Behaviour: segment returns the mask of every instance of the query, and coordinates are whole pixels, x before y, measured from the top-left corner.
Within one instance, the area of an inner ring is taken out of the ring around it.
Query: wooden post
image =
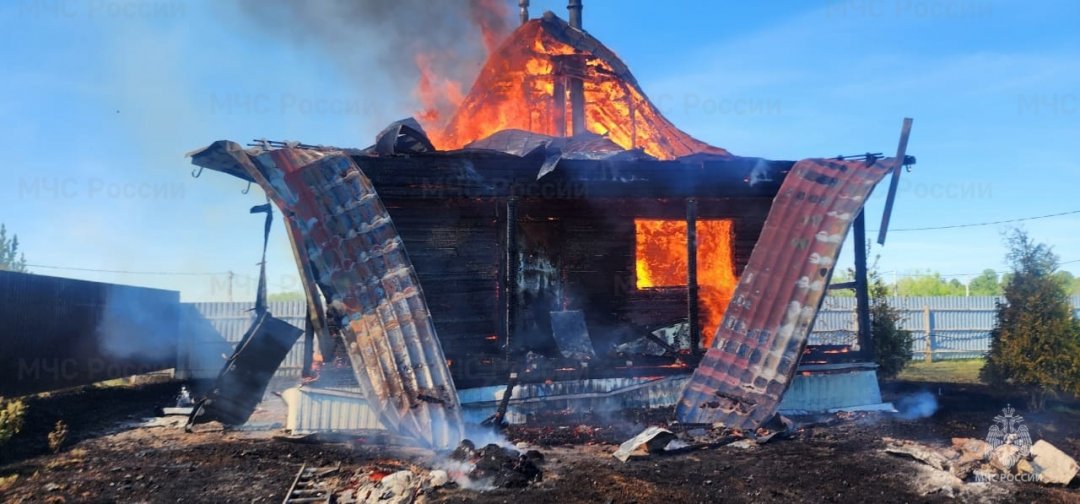
[[[873,337],[871,331],[870,304],[868,288],[867,244],[866,239],[865,211],[860,211],[854,222],[854,226],[855,279],[856,309],[858,321],[858,336],[860,349],[872,362],[875,356],[875,351]]]
[[[305,326],[303,354],[303,360],[302,377],[309,377],[313,375],[314,352],[315,346],[315,323],[314,319],[315,315],[310,305],[307,309],[305,320]],[[324,361],[332,359],[332,356],[323,356]]]
[[[687,232],[687,303],[689,331],[691,354],[700,354],[699,299],[699,293],[697,265],[697,201],[692,198],[687,200],[686,214]]]
[[[555,136],[562,137],[566,137],[566,122],[565,113],[566,105],[565,76],[557,75],[553,77],[554,83],[553,87],[554,111],[554,126]]]
[[[925,343],[924,358],[925,362],[933,362],[934,356],[934,343],[932,325],[932,314],[928,305],[924,305],[923,314],[923,319],[925,331]]]
[[[511,361],[513,336],[515,330],[517,307],[517,275],[518,269],[517,232],[517,197],[511,197],[506,200],[505,213],[505,242],[504,246],[505,258],[505,273],[503,280],[502,293],[504,297],[504,323],[505,357],[507,361]]]

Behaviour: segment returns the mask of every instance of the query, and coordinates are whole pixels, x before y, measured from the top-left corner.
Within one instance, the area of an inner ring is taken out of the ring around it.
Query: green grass
[[[985,362],[985,359],[966,359],[962,360],[947,360],[928,363],[923,361],[911,361],[901,372],[896,379],[905,381],[926,382],[967,383],[979,383],[978,375]]]

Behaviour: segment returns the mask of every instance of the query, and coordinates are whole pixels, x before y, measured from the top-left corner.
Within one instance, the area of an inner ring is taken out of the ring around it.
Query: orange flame
[[[482,31],[486,46],[493,51],[464,100],[457,100],[445,85],[433,85],[436,80],[429,71],[424,72],[421,59],[417,62],[422,74],[421,86],[434,93],[446,93],[445,101],[460,104],[446,125],[442,114],[423,113],[421,118],[432,142],[439,149],[458,149],[471,142],[505,129],[518,129],[553,136],[570,135],[570,100],[567,93],[569,79],[581,79],[584,83],[586,127],[591,132],[605,136],[616,144],[626,149],[640,148],[659,159],[669,159],[700,152],[727,155],[727,151],[704,143],[686,134],[667,121],[633,80],[625,66],[611,51],[596,42],[584,42],[595,50],[593,54],[581,52],[557,32],[568,30],[560,19],[533,19],[522,26],[496,48],[494,32]],[[432,98],[423,104],[428,111]]]
[[[422,108],[415,113],[419,120],[425,123],[436,135],[437,127],[443,125],[464,99],[462,83],[445,75],[448,66],[461,65],[469,62],[468,54],[473,54],[461,47],[440,49],[433,52],[421,52],[414,55],[414,62],[419,73],[414,93]],[[469,16],[471,23],[475,27],[483,44],[485,57],[494,52],[500,42],[505,39],[510,32],[508,10],[505,2],[498,0],[469,0]]]
[[[696,224],[698,241],[697,254],[697,268],[702,341],[706,348],[710,346],[715,332],[722,319],[737,283],[733,267],[732,224],[731,220],[699,220]],[[680,220],[663,220],[635,219],[636,241],[636,285],[638,289],[666,287],[682,287],[687,285],[687,246],[686,241],[687,223]]]

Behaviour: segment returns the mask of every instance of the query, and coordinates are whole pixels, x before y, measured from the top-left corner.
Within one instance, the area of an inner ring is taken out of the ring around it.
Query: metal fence
[[[198,379],[215,378],[226,360],[251,324],[254,319],[252,302],[200,302],[196,303],[184,303],[186,309],[182,331],[186,345],[186,369],[189,377]],[[268,307],[271,314],[301,329],[305,327],[306,307],[305,301],[269,302]],[[304,338],[300,337],[294,345],[275,375],[296,377],[301,374],[303,367],[303,352]]]
[[[901,328],[914,332],[913,359],[953,359],[976,358],[985,355],[989,348],[989,334],[994,325],[996,304],[1001,297],[898,297],[889,299],[890,305],[901,311]],[[214,378],[253,320],[251,302],[202,302],[184,304],[186,316],[182,318],[182,332],[181,345],[185,345],[186,371],[194,378]],[[810,337],[809,344],[850,344],[854,341],[857,326],[854,297],[826,297]],[[299,328],[303,328],[306,309],[304,301],[271,302],[268,307],[271,313]],[[303,338],[300,338],[289,353],[278,371],[277,376],[299,377],[303,366]],[[1080,296],[1074,296],[1071,300],[1075,312],[1080,318]]]
[[[7,271],[0,272],[0,395],[17,396],[89,384],[106,380],[172,368],[178,362],[179,292]]]
[[[987,296],[983,297],[897,297],[889,299],[889,304],[901,312],[901,328],[912,331],[914,338],[912,359],[960,359],[981,357],[989,350],[990,333],[994,325],[996,304],[1004,298]],[[826,298],[809,339],[809,344],[851,344],[854,340],[857,327],[855,312],[855,299],[851,297],[830,297]],[[1071,300],[1075,315],[1080,316],[1080,296],[1073,296]]]

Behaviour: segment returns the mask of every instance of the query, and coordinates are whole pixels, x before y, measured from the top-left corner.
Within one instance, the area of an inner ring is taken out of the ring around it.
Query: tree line
[[[988,268],[965,283],[956,278],[946,278],[940,272],[926,271],[897,278],[895,283],[889,282],[884,278],[880,278],[882,292],[890,296],[912,297],[957,296],[1004,296],[1006,286],[1011,282],[1012,271],[999,274],[996,270]],[[1067,295],[1080,295],[1080,279],[1067,271],[1057,270],[1050,277],[1059,284]],[[832,283],[846,282],[853,280],[853,274],[849,271],[838,271],[834,276]],[[829,293],[837,296],[846,297],[855,296],[851,290],[838,290]]]

